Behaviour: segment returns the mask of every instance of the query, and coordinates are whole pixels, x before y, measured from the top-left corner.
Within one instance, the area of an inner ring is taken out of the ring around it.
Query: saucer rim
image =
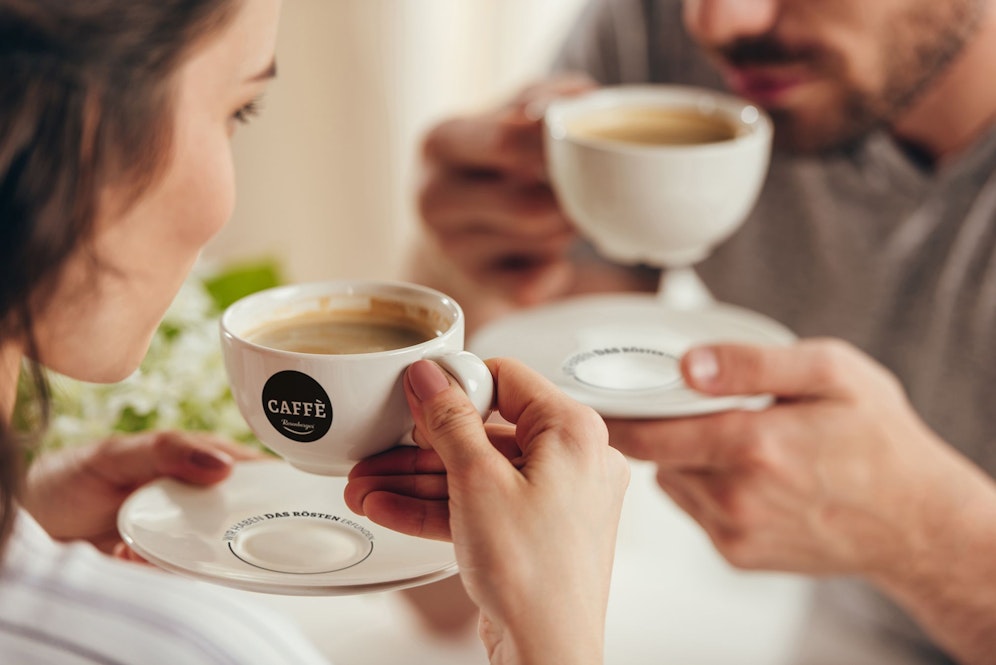
[[[421,575],[382,582],[351,584],[289,584],[269,581],[242,579],[208,574],[184,568],[159,558],[134,543],[133,539],[121,534],[127,545],[150,563],[165,571],[194,580],[246,591],[279,595],[298,596],[345,596],[399,590],[423,585],[442,580],[459,573],[459,569],[455,561],[451,564],[439,570]],[[288,581],[301,578],[287,572]]]
[[[165,558],[149,549],[132,531],[136,523],[129,513],[151,493],[161,489],[168,494],[170,485],[176,487],[177,480],[172,478],[160,478],[144,485],[129,496],[118,511],[116,525],[122,540],[137,554],[156,567],[192,579],[249,591],[287,595],[323,595],[327,596],[350,595],[408,588],[447,578],[459,572],[454,550],[446,557],[439,556],[438,568],[412,575],[396,576],[388,572],[381,575],[387,579],[376,580],[377,575],[367,574],[374,581],[358,581],[338,583],[335,579],[341,571],[305,575],[268,570],[254,579],[251,570],[205,571],[186,566],[172,558]],[[215,489],[222,492],[222,483],[230,483],[244,465],[272,465],[279,471],[305,473],[278,459],[237,461],[230,476],[217,485],[203,488],[206,492]],[[339,495],[338,501],[353,519],[370,522],[364,526],[378,532],[388,531],[392,538],[430,542],[440,542],[399,533],[370,521],[349,511]],[[205,536],[205,541],[213,548],[219,546]],[[344,477],[328,476],[330,480],[347,481]]]
[[[672,391],[648,390],[641,401],[632,393],[615,396],[599,395],[599,389],[582,390],[563,384],[563,377],[541,372],[561,390],[574,399],[592,408],[605,418],[646,419],[690,417],[710,414],[730,410],[760,410],[773,403],[773,396],[765,394],[710,396],[670,403],[651,402],[647,396],[655,391],[664,394]],[[683,310],[670,309],[660,303],[656,293],[598,293],[573,296],[554,302],[523,309],[490,321],[479,328],[470,337],[467,347],[470,351],[486,357],[496,354],[481,354],[481,339],[494,336],[504,330],[511,337],[538,317],[569,316],[602,306],[631,307],[634,313],[661,312],[679,317]],[[712,302],[708,306],[686,311],[690,313],[710,313],[729,318],[742,329],[748,329],[774,345],[792,344],[798,337],[788,327],[773,319],[756,311],[721,302]],[[517,358],[529,365],[529,361],[519,355],[507,352],[499,354]]]

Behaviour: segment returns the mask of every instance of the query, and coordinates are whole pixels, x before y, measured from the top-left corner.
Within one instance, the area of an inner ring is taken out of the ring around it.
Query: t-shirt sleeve
[[[581,13],[553,65],[553,72],[584,72],[602,84],[646,81],[649,75],[646,39],[646,18],[642,0],[591,0]]]
[[[695,85],[723,89],[722,81],[703,53],[683,28],[681,0],[589,0],[575,24],[553,65],[553,72],[584,72],[603,85],[636,84],[650,82]]]

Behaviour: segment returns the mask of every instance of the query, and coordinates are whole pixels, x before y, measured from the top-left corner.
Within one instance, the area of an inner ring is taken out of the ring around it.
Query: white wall
[[[412,201],[417,174],[415,152],[421,132],[442,116],[496,102],[544,71],[584,0],[286,0],[278,50],[279,76],[264,100],[264,114],[237,136],[235,150],[240,196],[233,220],[206,252],[206,259],[222,262],[272,256],[278,258],[292,281],[349,277],[397,277],[403,254],[415,222]]]

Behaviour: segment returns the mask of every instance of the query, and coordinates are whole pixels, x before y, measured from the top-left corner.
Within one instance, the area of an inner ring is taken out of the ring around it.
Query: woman
[[[111,547],[114,512],[133,487],[162,474],[207,484],[225,478],[233,461],[249,455],[206,435],[159,434],[113,441],[33,463],[23,483],[25,454],[10,423],[22,359],[88,381],[115,381],[133,372],[155,328],[202,247],[230,216],[234,197],[229,141],[238,124],[247,120],[275,69],[274,56],[279,0],[87,0],[0,0],[0,329],[0,663],[321,663],[323,659],[282,619],[180,578],[105,556],[80,540]],[[421,361],[408,371],[406,387],[423,449],[410,449],[416,469],[436,471],[435,485],[417,499],[405,496],[404,477],[378,477],[375,458],[348,488],[350,504],[406,530],[453,539],[467,586],[482,609],[482,638],[494,663],[600,662],[604,615],[616,524],[627,477],[625,462],[609,448],[602,421],[517,364],[492,362],[501,412],[518,428],[486,432],[463,396],[434,364]],[[38,399],[45,404],[45,387],[35,370]]]

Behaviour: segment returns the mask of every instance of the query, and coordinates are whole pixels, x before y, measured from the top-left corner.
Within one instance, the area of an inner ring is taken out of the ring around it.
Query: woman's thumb
[[[481,416],[463,390],[434,362],[427,360],[418,360],[409,367],[405,375],[405,386],[406,396],[416,424],[416,430],[422,440],[428,443],[436,452],[450,473],[459,473],[468,467],[490,459],[495,456],[504,460],[502,456],[492,445],[486,434]]]

